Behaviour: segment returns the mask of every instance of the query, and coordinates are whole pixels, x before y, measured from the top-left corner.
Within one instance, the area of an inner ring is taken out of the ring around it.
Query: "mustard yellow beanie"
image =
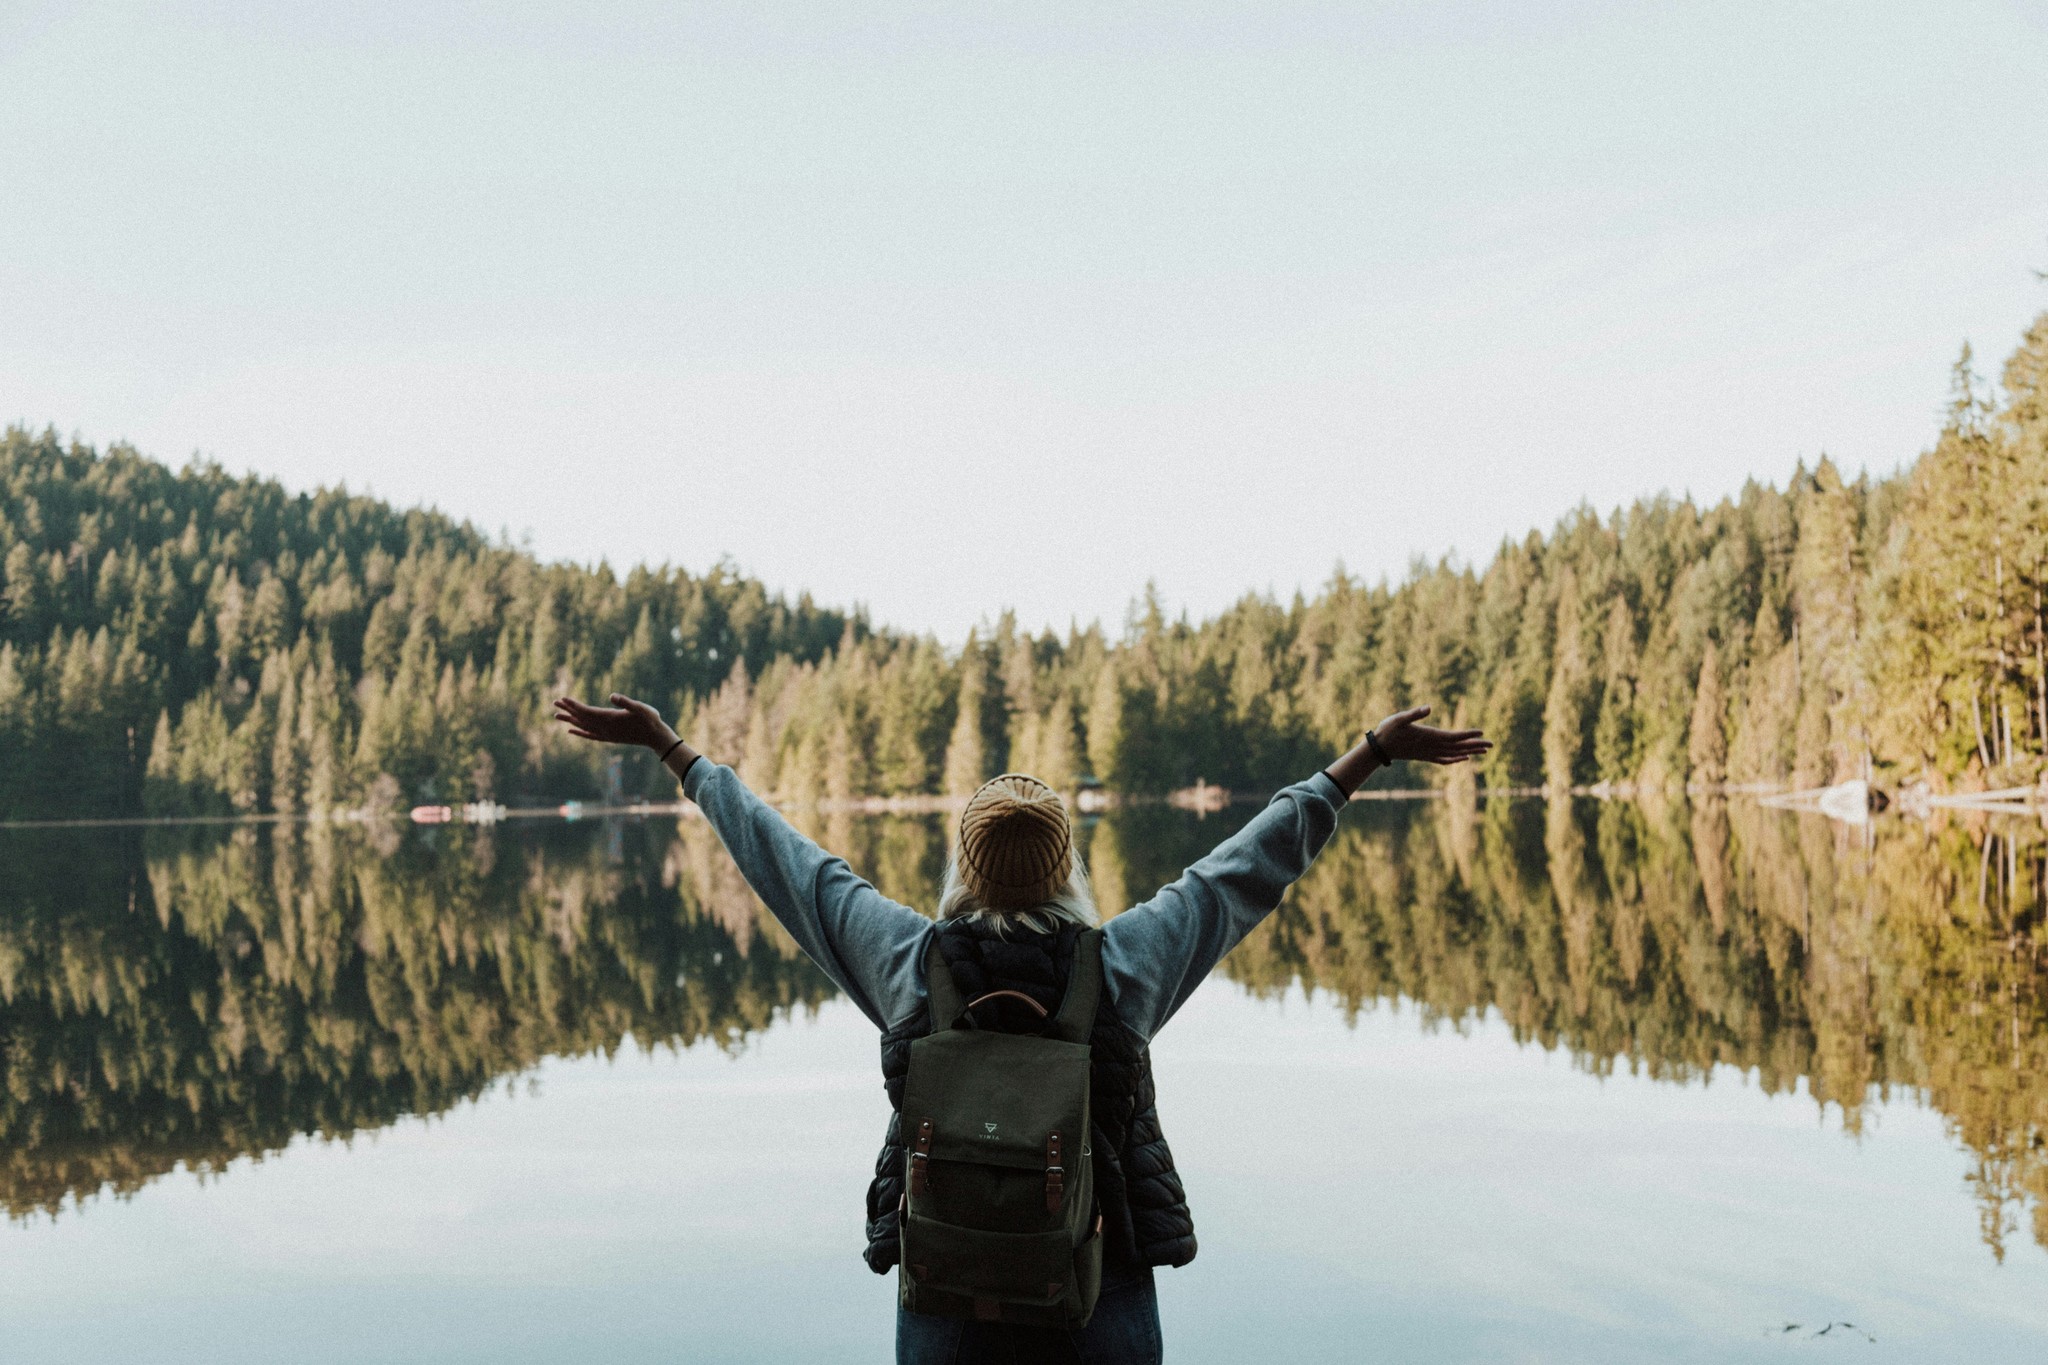
[[[1028,775],[1012,773],[990,779],[969,800],[960,821],[957,863],[962,882],[981,904],[992,909],[1021,909],[1044,903],[1060,892],[1072,871],[1074,858],[1070,820],[1061,796],[1044,783]]]

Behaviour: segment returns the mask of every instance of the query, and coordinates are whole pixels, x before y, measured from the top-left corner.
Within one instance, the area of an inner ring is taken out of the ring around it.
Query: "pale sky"
[[[1415,555],[1487,558],[1501,537],[1665,489],[1710,499],[1827,451],[1849,469],[1891,470],[1929,443],[1960,342],[1992,373],[2048,296],[2031,269],[2048,266],[2048,3],[1358,4],[696,4],[6,3],[0,22],[0,418],[275,476],[297,489],[339,482],[524,536],[543,557],[708,566],[724,555],[771,584],[951,639],[1006,604],[1030,624],[1121,618],[1149,578],[1171,606],[1207,615],[1247,590],[1313,589],[1334,567],[1399,578]]]

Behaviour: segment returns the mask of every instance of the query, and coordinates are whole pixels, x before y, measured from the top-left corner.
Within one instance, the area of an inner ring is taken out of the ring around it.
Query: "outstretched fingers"
[[[1429,744],[1422,757],[1427,761],[1441,765],[1453,764],[1484,756],[1493,746],[1478,729],[1454,731],[1425,730],[1421,732]]]
[[[588,706],[572,698],[560,697],[554,700],[554,718],[566,726],[570,734],[581,739],[602,742],[604,737],[596,732],[609,724],[625,718],[626,712]]]

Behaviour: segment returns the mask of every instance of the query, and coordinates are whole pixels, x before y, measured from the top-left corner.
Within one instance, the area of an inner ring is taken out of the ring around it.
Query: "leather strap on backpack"
[[[987,1001],[1005,997],[1014,999],[1031,1009],[1041,1019],[1048,1018],[1048,1013],[1044,1006],[1023,991],[1004,989],[989,992],[964,1005],[964,1012],[969,1013]]]
[[[932,1121],[929,1117],[921,1119],[910,1160],[909,1194],[922,1196],[927,1192],[929,1184],[929,1164],[933,1127]]]
[[[1091,1036],[1103,982],[1101,955],[1102,930],[1090,929],[1080,934],[1075,943],[1075,954],[1065,997],[1049,1031],[1052,1035],[1069,1042],[1086,1043]]]

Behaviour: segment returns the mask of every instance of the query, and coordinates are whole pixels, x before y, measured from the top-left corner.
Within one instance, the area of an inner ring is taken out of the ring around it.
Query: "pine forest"
[[[1939,439],[1907,469],[1847,480],[1828,458],[1708,507],[1662,495],[1603,516],[1584,508],[1472,565],[1419,565],[1397,586],[1337,573],[1311,597],[1249,597],[1204,623],[1171,618],[1149,591],[1120,626],[1033,634],[1001,615],[956,648],[803,598],[788,600],[727,565],[705,572],[546,563],[447,517],[331,490],[302,495],[198,461],[176,471],[123,445],[99,450],[16,427],[0,443],[0,819],[255,813],[368,814],[426,801],[556,801],[615,793],[672,798],[674,784],[643,754],[617,770],[548,723],[550,698],[621,691],[655,701],[695,743],[786,803],[963,793],[999,770],[1029,770],[1062,787],[1157,795],[1199,780],[1247,792],[1295,780],[1350,744],[1370,721],[1412,698],[1495,735],[1499,749],[1469,779],[1488,789],[1789,789],[1867,777],[1883,788],[1970,792],[2041,781],[2048,728],[2048,314],[2042,315],[1990,385],[1963,350]]]

